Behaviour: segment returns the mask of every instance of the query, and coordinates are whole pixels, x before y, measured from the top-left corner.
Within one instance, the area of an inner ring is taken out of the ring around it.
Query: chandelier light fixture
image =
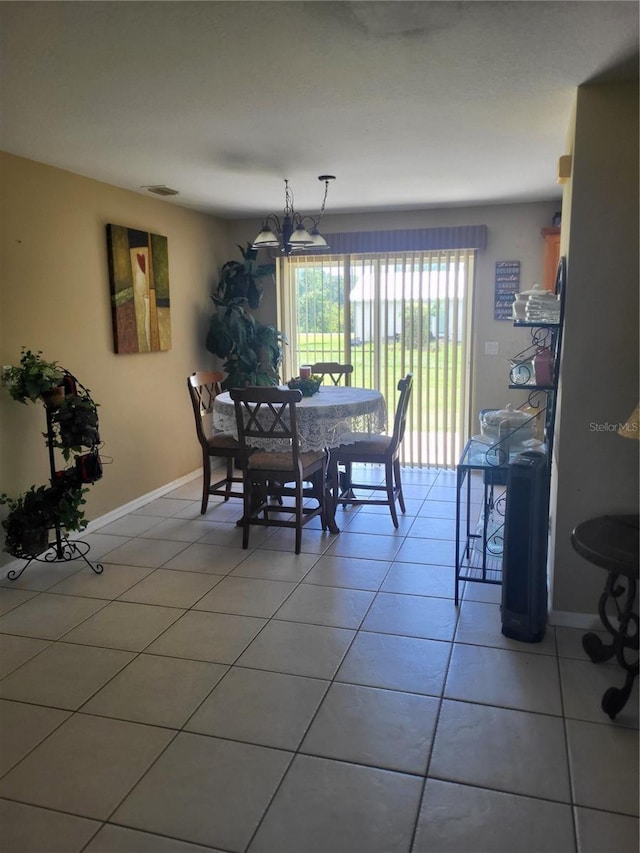
[[[325,208],[328,190],[329,182],[336,179],[334,175],[320,175],[317,180],[324,182],[324,194],[318,218],[298,213],[294,208],[293,194],[287,179],[285,179],[285,204],[282,219],[274,214],[270,214],[264,219],[261,230],[253,242],[252,249],[275,248],[287,255],[299,251],[310,251],[328,248],[328,244],[319,231],[319,227]]]

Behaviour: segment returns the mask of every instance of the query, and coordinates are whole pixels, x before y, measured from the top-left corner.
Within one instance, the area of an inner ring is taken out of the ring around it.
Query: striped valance
[[[415,229],[408,229],[384,231],[350,232],[324,234],[331,255],[403,251],[430,251],[464,249],[485,249],[487,244],[487,226],[482,225]]]

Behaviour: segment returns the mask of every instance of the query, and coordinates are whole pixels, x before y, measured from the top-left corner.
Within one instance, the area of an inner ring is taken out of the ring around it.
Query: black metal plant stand
[[[25,555],[26,563],[19,569],[10,570],[6,575],[9,580],[17,580],[32,562],[49,563],[69,562],[74,560],[81,559],[97,574],[101,574],[105,567],[100,563],[93,563],[86,558],[91,546],[86,542],[79,540],[71,540],[62,535],[59,526],[56,528],[56,542],[43,553],[36,555]]]
[[[19,569],[12,569],[7,574],[7,578],[12,581],[17,580],[30,565],[34,562],[49,564],[82,560],[96,574],[101,574],[105,567],[100,563],[92,563],[87,557],[90,547],[89,543],[81,540],[70,539],[62,533],[61,523],[56,523],[53,528],[55,532],[55,540],[40,552],[31,554],[27,553],[14,555],[26,560],[25,564]],[[46,439],[49,455],[51,482],[52,486],[56,480],[56,463],[54,450],[55,444],[55,433],[51,408],[45,404],[47,429]],[[86,391],[79,381],[65,369],[65,376],[71,380],[71,386],[74,390],[79,387]],[[96,429],[96,442],[100,439]]]

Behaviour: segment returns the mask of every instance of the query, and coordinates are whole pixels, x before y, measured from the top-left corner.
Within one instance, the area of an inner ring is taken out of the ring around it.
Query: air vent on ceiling
[[[174,196],[179,194],[180,192],[165,185],[152,185],[148,186],[146,185],[142,187],[146,189],[150,192],[162,196]]]

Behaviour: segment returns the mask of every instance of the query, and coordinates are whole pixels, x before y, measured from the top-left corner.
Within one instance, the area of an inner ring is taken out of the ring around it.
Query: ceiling
[[[0,2],[2,64],[0,149],[144,194],[146,185],[167,185],[181,193],[166,201],[227,218],[256,217],[284,206],[283,178],[291,180],[297,210],[313,214],[321,201],[320,173],[337,175],[329,190],[327,212],[353,212],[544,200],[560,197],[556,177],[557,158],[564,153],[577,85],[604,75],[637,73],[638,3],[585,1],[437,2],[325,2],[321,0],[281,2],[189,2]]]

